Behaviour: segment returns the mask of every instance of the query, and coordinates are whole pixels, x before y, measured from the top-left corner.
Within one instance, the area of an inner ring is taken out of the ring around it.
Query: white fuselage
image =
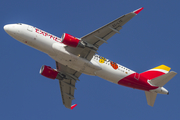
[[[55,36],[39,29],[29,25],[25,24],[9,24],[11,25],[6,25],[4,28],[9,35],[10,35],[17,40],[25,44],[41,51],[47,54],[56,61],[75,70],[85,74],[96,76],[98,76],[109,81],[117,84],[119,80],[135,72],[125,67],[115,63],[113,68],[111,62],[113,61],[109,61],[109,60],[99,56],[98,54],[94,55],[92,59],[89,61],[85,59],[68,52],[65,48],[67,46],[62,43],[61,42],[61,38]]]

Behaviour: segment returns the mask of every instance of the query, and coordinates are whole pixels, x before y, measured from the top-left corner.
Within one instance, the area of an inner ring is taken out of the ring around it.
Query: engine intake
[[[65,33],[62,35],[62,41],[60,41],[66,45],[73,47],[79,47],[84,48],[86,45],[84,42],[73,36],[69,34]]]
[[[59,73],[59,72],[53,69],[49,66],[43,65],[40,70],[40,74],[48,78],[53,79],[61,79],[59,80],[63,79],[63,76],[57,73]]]

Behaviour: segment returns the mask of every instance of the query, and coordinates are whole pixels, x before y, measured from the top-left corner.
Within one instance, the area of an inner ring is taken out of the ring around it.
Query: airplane
[[[178,73],[169,70],[172,69],[164,64],[141,73],[138,73],[132,70],[114,62],[101,56],[97,54],[97,51],[102,44],[107,42],[108,39],[121,30],[123,25],[143,10],[143,7],[124,15],[107,24],[92,32],[80,38],[78,38],[66,33],[63,34],[61,38],[51,34],[33,26],[21,23],[13,24],[8,24],[4,26],[4,29],[10,36],[23,43],[47,54],[56,61],[56,69],[54,69],[49,66],[43,65],[40,69],[40,74],[48,78],[53,79],[58,79],[63,103],[66,108],[72,109],[77,106],[77,104],[71,105],[74,98],[75,82],[79,81],[79,77],[82,73],[93,76],[97,76],[113,83],[128,87],[145,91],[145,93],[148,105],[153,107],[154,105],[157,94],[170,94],[163,86]]]

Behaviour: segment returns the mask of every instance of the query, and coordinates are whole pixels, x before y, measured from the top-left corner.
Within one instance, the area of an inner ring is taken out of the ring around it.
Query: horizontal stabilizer
[[[146,91],[145,92],[148,105],[152,106],[153,107],[156,99],[157,93],[154,93]]]
[[[149,81],[150,83],[151,84],[157,86],[162,87],[170,80],[174,77],[177,73],[173,71],[172,71],[168,73],[155,78]]]

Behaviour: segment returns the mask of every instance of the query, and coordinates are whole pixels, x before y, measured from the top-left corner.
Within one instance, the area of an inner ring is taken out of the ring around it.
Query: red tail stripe
[[[140,75],[145,77],[146,78],[150,80],[160,76],[164,74],[166,73],[164,73],[159,71],[155,71],[151,70],[153,71],[147,71],[140,74]]]

